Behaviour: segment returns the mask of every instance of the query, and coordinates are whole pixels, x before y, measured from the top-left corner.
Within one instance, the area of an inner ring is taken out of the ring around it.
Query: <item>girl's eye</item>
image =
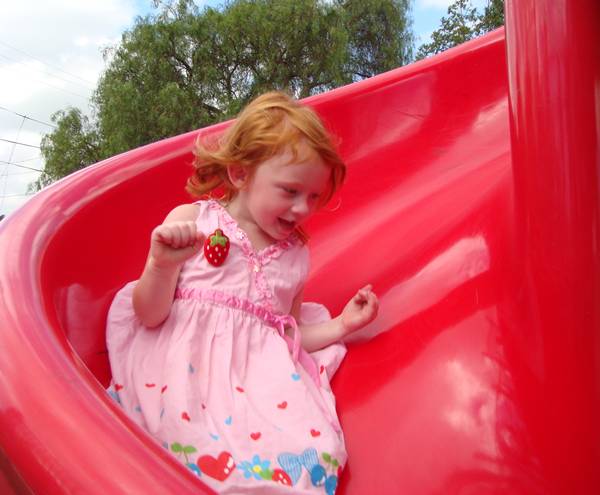
[[[290,195],[292,195],[296,194],[297,191],[295,189],[282,186],[283,191]]]

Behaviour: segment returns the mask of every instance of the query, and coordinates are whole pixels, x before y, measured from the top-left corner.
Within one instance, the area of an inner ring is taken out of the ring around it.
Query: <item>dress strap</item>
[[[301,335],[295,318],[290,315],[285,315],[278,318],[278,330],[281,336],[285,340],[292,355],[294,362],[299,362],[302,367],[306,370],[318,387],[320,386],[319,374],[317,365],[312,357],[301,346]],[[293,331],[293,339],[285,334],[285,327],[287,326],[291,327]]]
[[[284,315],[277,318],[277,328],[281,337],[287,342],[291,352],[294,362],[298,361],[298,357],[300,348],[301,335],[296,321],[294,317],[290,315]],[[292,341],[285,333],[286,325],[292,328],[294,337]]]

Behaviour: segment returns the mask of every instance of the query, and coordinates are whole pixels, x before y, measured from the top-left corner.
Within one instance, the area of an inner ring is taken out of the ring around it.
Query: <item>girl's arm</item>
[[[179,206],[172,210],[161,225],[155,228],[152,233],[149,253],[144,270],[133,291],[133,306],[135,314],[146,327],[154,327],[163,322],[167,317],[170,311],[180,271],[185,261],[198,252],[202,245],[204,238],[203,234],[197,231],[195,221],[198,214],[198,205],[188,204]]]
[[[372,290],[372,285],[367,285],[359,290],[346,305],[340,315],[326,322],[310,325],[300,325],[299,330],[302,336],[302,347],[308,352],[313,352],[340,340],[347,335],[358,330],[368,324],[376,317],[378,310],[378,298]],[[303,297],[303,291],[300,291],[294,300],[291,313],[298,322],[300,314],[300,307]]]

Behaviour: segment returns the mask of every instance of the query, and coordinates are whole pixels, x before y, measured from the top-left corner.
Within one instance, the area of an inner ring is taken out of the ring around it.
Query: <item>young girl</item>
[[[217,189],[224,191],[219,201],[212,199],[176,207],[152,233],[148,258],[140,279],[125,286],[116,296],[108,315],[107,340],[113,379],[109,390],[126,412],[214,490],[225,493],[333,493],[347,454],[329,382],[346,350],[338,341],[375,319],[379,302],[368,284],[357,292],[338,317],[331,319],[323,306],[301,302],[310,261],[301,224],[331,198],[345,176],[345,165],[335,151],[325,129],[313,111],[281,93],[267,93],[251,102],[223,137],[216,150],[198,146],[194,174],[188,182],[188,190],[200,197]]]

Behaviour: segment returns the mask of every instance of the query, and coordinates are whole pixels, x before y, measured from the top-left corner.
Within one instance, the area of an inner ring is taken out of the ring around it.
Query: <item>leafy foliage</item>
[[[481,35],[504,25],[505,20],[504,15],[504,0],[488,0],[488,4],[486,6],[482,15],[480,15],[479,25],[478,27],[481,33]]]
[[[96,120],[90,123],[79,111],[71,109],[57,114],[58,129],[45,137],[42,152],[45,159],[45,172],[34,187],[38,189],[54,180],[95,161],[157,140],[215,123],[233,116],[254,96],[271,89],[285,90],[299,97],[313,95],[408,63],[412,56],[413,39],[408,14],[410,0],[229,0],[219,9],[205,8],[200,12],[191,0],[158,1],[154,4],[163,8],[158,13],[137,19],[135,26],[123,34],[119,45],[105,51],[107,66],[94,93],[93,104]]]
[[[345,26],[348,37],[346,72],[351,75],[352,81],[370,77],[397,67],[411,60],[414,40],[410,25],[411,21],[407,15],[410,5],[409,0],[390,1],[384,0],[349,0],[341,2],[345,16]]]
[[[52,163],[51,167],[46,166],[37,180],[28,187],[32,191],[36,191],[68,174],[84,167],[99,160],[101,156],[99,138],[98,133],[87,117],[83,115],[79,109],[70,108],[56,112],[51,116],[52,121],[57,124],[57,128],[52,133],[43,137],[41,144],[41,152],[47,163]]]
[[[481,14],[473,6],[470,0],[457,0],[449,6],[447,16],[441,18],[441,27],[431,34],[432,41],[421,46],[417,53],[417,59],[421,59],[444,51],[497,28],[504,24],[504,0],[489,0]]]

